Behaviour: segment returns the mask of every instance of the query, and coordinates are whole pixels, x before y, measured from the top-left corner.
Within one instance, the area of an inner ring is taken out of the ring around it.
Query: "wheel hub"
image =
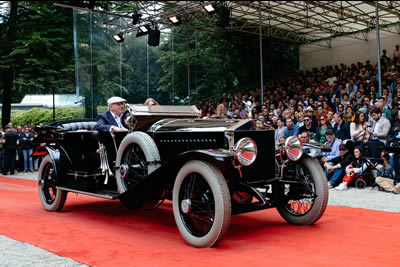
[[[128,177],[129,169],[128,165],[126,164],[124,164],[120,166],[120,173],[122,178],[126,178]]]
[[[181,208],[182,212],[186,214],[190,213],[192,204],[190,199],[185,199],[181,201]]]

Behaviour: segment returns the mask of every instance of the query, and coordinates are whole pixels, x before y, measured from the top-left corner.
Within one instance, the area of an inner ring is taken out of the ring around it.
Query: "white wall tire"
[[[49,155],[46,155],[42,161],[39,169],[38,176],[38,189],[41,203],[46,211],[53,212],[61,211],[65,203],[67,196],[67,192],[56,188],[56,179],[53,164]]]
[[[200,248],[205,248],[215,246],[223,239],[229,228],[231,216],[231,204],[230,193],[224,177],[220,171],[210,163],[198,160],[194,160],[186,163],[179,171],[173,189],[173,209],[175,221],[180,232],[185,241],[192,246]]]
[[[306,182],[310,185],[317,197],[313,198],[311,203],[306,202],[311,199],[304,198],[304,200],[290,201],[278,205],[277,209],[280,214],[289,224],[301,226],[304,225],[309,225],[313,224],[321,218],[326,208],[328,200],[328,193],[327,180],[324,171],[316,160],[308,156],[303,156],[297,163],[298,167],[304,168],[307,173]],[[290,191],[290,186],[288,190]]]
[[[124,164],[124,157],[128,151],[126,150],[133,146],[137,146],[142,151],[139,153],[143,153],[143,160],[147,162],[151,162],[151,164],[147,165],[147,169],[145,175],[149,174],[156,170],[160,165],[158,162],[160,161],[160,157],[158,149],[153,139],[147,134],[143,132],[134,132],[127,135],[122,141],[118,149],[116,161],[116,166],[121,166],[121,164]],[[119,193],[124,193],[128,188],[127,180],[121,176],[121,171],[119,168],[116,172],[116,178],[118,190]]]

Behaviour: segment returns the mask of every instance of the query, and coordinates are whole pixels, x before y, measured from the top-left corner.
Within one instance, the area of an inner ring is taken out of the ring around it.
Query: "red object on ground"
[[[393,213],[341,207],[329,207],[319,222],[312,226],[301,227],[288,225],[274,209],[233,216],[230,229],[227,235],[217,248],[199,249],[188,246],[182,239],[174,221],[171,202],[167,202],[159,208],[151,211],[129,211],[118,202],[68,193],[67,202],[62,212],[54,213],[47,212],[42,208],[37,191],[37,182],[24,180],[0,177],[0,234],[39,247],[56,254],[93,266],[258,266],[398,266],[400,242],[400,213]]]

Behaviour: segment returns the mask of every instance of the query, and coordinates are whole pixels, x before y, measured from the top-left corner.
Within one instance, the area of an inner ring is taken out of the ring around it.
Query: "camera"
[[[383,157],[386,161],[390,161],[390,155],[386,152],[384,152],[382,156],[382,159]]]

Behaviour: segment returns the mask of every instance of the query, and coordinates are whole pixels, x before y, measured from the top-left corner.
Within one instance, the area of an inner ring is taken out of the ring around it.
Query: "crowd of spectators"
[[[13,123],[9,123],[2,128],[0,126],[0,169],[3,175],[13,175],[17,172],[32,172],[38,170],[40,163],[40,156],[32,156],[33,151],[39,144],[34,144],[33,141],[37,135],[34,131],[34,122],[27,125],[14,127]]]
[[[198,106],[204,119],[213,118],[252,119],[257,130],[269,129],[275,131],[275,144],[282,142],[288,137],[295,135],[331,146],[332,152],[314,156],[318,158],[328,174],[329,180],[328,187],[335,187],[340,190],[347,189],[348,177],[343,182],[343,177],[350,173],[350,167],[363,169],[359,162],[355,160],[354,151],[363,157],[367,155],[364,149],[368,148],[368,156],[378,158],[388,138],[400,137],[400,122],[399,118],[400,100],[400,48],[397,44],[391,58],[384,49],[380,59],[381,65],[381,78],[382,90],[379,94],[379,83],[378,64],[373,65],[368,59],[365,63],[359,62],[349,65],[343,64],[313,69],[293,76],[266,80],[263,90],[263,100],[260,88],[244,92],[242,91],[223,96],[217,102],[213,99],[199,102]],[[399,159],[393,156],[391,160],[396,176],[400,176],[400,168]],[[347,140],[353,140],[358,149],[341,146]],[[400,187],[394,191],[400,193]],[[346,157],[346,153],[350,153],[350,157]],[[341,154],[341,149],[346,152]]]

